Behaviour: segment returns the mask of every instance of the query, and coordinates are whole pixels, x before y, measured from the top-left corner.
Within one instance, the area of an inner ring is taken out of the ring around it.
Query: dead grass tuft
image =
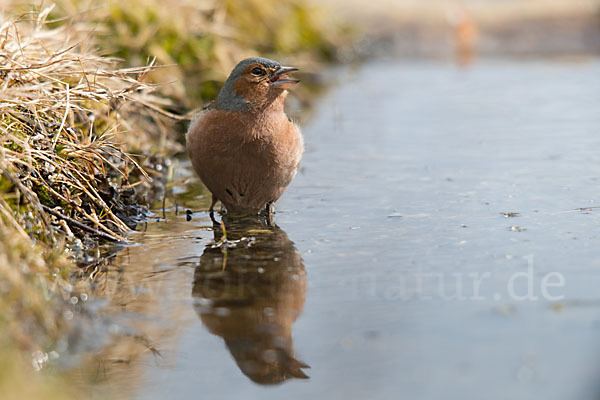
[[[115,137],[155,144],[146,137],[164,135],[165,125],[161,109],[164,102],[152,94],[154,87],[144,82],[144,78],[154,67],[115,68],[115,59],[97,56],[92,50],[93,41],[85,29],[76,29],[74,24],[49,29],[47,18],[53,7],[49,7],[38,13],[28,13],[0,24],[0,220],[25,235],[49,245],[56,243],[56,234],[81,237],[86,233],[113,240],[124,240],[123,233],[135,226],[134,182],[149,178],[133,158],[121,150],[121,143],[115,143]],[[143,152],[144,145],[129,146]]]

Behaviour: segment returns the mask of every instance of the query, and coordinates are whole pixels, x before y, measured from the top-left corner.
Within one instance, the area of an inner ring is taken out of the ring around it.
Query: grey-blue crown
[[[240,96],[234,94],[232,90],[234,82],[241,76],[245,68],[249,65],[258,63],[269,69],[279,68],[281,64],[275,61],[266,58],[258,57],[251,57],[240,61],[232,71],[222,88],[216,100],[215,108],[231,111],[238,110],[246,110],[251,106]]]
[[[260,64],[270,69],[273,68],[277,68],[281,66],[281,64],[275,61],[266,58],[258,57],[252,57],[240,61],[232,71],[227,81],[234,79],[233,80],[237,79],[241,75],[243,71],[248,65],[255,64]]]

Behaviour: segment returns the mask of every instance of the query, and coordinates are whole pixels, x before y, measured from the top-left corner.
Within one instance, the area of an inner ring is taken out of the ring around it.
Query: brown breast
[[[294,177],[301,159],[303,148],[302,139],[298,129],[281,111],[265,112],[258,114],[237,111],[209,110],[201,114],[187,133],[187,149],[195,170],[205,185],[226,207],[228,211],[257,213],[269,202],[277,200]]]

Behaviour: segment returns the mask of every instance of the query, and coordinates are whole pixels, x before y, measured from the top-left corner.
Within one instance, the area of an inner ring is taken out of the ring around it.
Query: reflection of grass
[[[76,396],[71,387],[58,376],[51,374],[44,374],[34,373],[24,374],[23,370],[29,369],[31,361],[22,359],[20,354],[13,349],[9,348],[0,348],[2,355],[0,359],[0,386],[3,400],[26,400],[33,399],[56,400],[64,400],[80,398],[82,396]]]

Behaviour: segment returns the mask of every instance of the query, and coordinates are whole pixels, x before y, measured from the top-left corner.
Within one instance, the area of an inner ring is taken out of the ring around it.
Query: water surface
[[[431,399],[533,399],[596,398],[600,355],[600,209],[596,209],[600,174],[600,61],[594,59],[579,61],[489,60],[465,69],[438,62],[383,61],[330,73],[338,84],[317,103],[314,116],[303,128],[307,148],[299,175],[277,205],[275,227],[258,220],[242,224],[225,220],[227,239],[204,211],[210,200],[192,177],[178,194],[178,214],[173,207],[132,238],[141,244],[117,255],[107,281],[113,283],[112,307],[120,310],[120,340],[93,358],[77,378],[98,393],[114,393],[115,397],[147,399],[214,398],[274,399],[284,398],[371,399],[408,398]],[[186,207],[195,211],[190,222],[182,211]]]

